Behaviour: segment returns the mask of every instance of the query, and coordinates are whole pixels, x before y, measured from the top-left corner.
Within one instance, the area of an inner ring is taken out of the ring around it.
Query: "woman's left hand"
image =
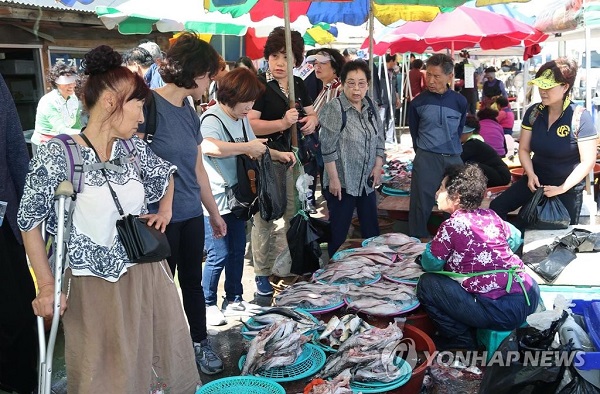
[[[316,128],[318,125],[318,119],[316,115],[313,114],[305,116],[303,119],[298,120],[299,123],[305,124],[301,127],[300,131],[301,131],[303,135],[308,135],[314,133]]]
[[[213,230],[213,237],[216,238],[222,238],[226,236],[227,232],[227,226],[225,222],[220,215],[210,215],[209,217],[209,221]]]
[[[565,193],[562,186],[543,186],[544,190],[544,195],[547,197],[551,197],[559,195]]]
[[[371,175],[373,178],[373,188],[375,188],[379,186],[381,181],[382,173],[382,167],[377,165],[376,164],[371,173]]]
[[[159,211],[158,213],[154,214],[150,214],[140,215],[140,218],[144,218],[148,219],[146,225],[151,226],[164,233],[166,226],[170,223],[171,217],[171,213],[168,213]]]

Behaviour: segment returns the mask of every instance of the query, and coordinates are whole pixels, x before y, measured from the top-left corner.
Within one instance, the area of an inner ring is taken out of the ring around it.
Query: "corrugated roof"
[[[96,6],[101,6],[114,7],[123,3],[128,0],[94,0],[89,4],[83,4],[77,1],[75,3],[72,7],[64,5],[60,1],[56,0],[0,0],[0,4],[12,3],[20,5],[41,7],[49,9],[77,11],[94,13]]]

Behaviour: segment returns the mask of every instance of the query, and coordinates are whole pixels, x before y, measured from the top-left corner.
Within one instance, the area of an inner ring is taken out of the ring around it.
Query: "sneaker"
[[[225,317],[219,308],[215,305],[206,305],[206,324],[209,326],[219,326],[227,324]]]
[[[252,314],[260,309],[259,305],[252,304],[247,302],[243,300],[241,296],[236,296],[233,300],[229,300],[225,298],[222,305],[222,310],[225,316],[231,315],[248,314]]]
[[[272,287],[269,281],[269,277],[267,276],[256,276],[255,279],[256,284],[257,288],[257,294],[261,296],[269,296],[273,295],[274,292]]]
[[[208,375],[211,375],[219,373],[223,371],[223,364],[221,360],[217,354],[212,350],[210,342],[209,342],[208,338],[199,343],[194,342],[194,347],[196,363],[201,372]]]

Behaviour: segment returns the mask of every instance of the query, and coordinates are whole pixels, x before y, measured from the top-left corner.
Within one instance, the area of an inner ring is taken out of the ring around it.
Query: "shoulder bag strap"
[[[115,192],[111,185],[107,175],[106,172],[105,168],[101,168],[100,170],[106,179],[109,188],[113,199],[119,213],[122,217],[125,216],[124,212]],[[98,160],[101,161],[101,160],[96,150],[87,137],[84,133],[79,134],[81,137],[86,143],[94,152]]]

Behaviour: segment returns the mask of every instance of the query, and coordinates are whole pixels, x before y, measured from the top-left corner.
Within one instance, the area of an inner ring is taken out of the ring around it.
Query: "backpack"
[[[238,181],[236,185],[228,185],[215,159],[210,157],[217,171],[225,181],[225,189],[228,207],[233,214],[239,219],[248,220],[259,210],[258,198],[259,182],[259,170],[257,160],[250,159],[246,154],[236,155],[236,170]],[[210,116],[217,118],[223,128],[231,143],[235,143],[235,140],[229,132],[224,123],[217,115],[211,113],[204,116],[201,122],[205,119]],[[242,119],[242,125],[244,137],[244,142],[248,142],[248,139],[244,122]]]
[[[374,104],[372,100],[369,96],[365,96],[369,104],[369,120],[374,128],[377,135],[377,130],[376,121],[374,124],[372,117],[374,116],[378,116],[378,114],[375,110]],[[340,99],[338,97],[336,98],[338,101],[341,109],[342,117],[342,124],[340,130],[340,134],[345,127],[347,122],[347,115],[345,110],[344,110]]]
[[[146,99],[144,103],[144,114],[146,121],[145,123],[146,125],[144,137],[144,142],[151,143],[156,130],[156,125],[157,113],[155,99],[154,95],[154,91],[151,90],[149,95]]]

